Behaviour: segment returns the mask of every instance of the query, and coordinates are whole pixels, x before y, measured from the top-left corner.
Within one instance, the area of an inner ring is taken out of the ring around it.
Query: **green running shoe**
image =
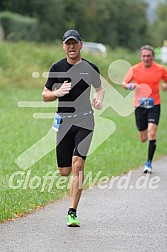
[[[77,218],[76,214],[72,212],[70,212],[69,214],[68,212],[67,219],[67,225],[70,227],[80,227],[80,223]]]

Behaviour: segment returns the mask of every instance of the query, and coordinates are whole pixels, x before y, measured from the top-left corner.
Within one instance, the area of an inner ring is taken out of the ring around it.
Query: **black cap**
[[[69,30],[65,32],[63,37],[63,41],[65,44],[66,41],[70,39],[74,39],[78,42],[82,40],[81,39],[79,32],[78,34],[78,31],[74,30]]]

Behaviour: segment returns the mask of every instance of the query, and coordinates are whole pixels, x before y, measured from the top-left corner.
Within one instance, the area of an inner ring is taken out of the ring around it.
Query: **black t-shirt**
[[[90,101],[90,94],[91,84],[95,88],[99,88],[101,85],[100,75],[98,67],[90,62],[84,59],[80,62],[74,65],[68,63],[66,57],[58,62],[54,63],[50,69],[48,79],[45,85],[46,88],[50,90],[59,89],[63,82],[67,80],[71,83],[72,87],[69,93],[63,96],[58,98],[59,101],[58,106],[58,113],[75,113],[73,114],[85,113],[91,111],[92,109]]]

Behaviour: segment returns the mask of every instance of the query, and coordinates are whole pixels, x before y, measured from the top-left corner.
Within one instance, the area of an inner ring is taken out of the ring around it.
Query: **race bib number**
[[[54,120],[53,125],[52,123],[52,127],[57,133],[58,131],[60,126],[61,120],[61,116],[58,114],[56,114]]]
[[[138,106],[145,108],[152,108],[154,105],[154,98],[140,98],[139,103],[140,105]]]

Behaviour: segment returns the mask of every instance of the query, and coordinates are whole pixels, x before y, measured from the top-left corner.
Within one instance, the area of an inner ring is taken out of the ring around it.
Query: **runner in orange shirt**
[[[123,83],[123,87],[129,90],[135,90],[134,101],[134,106],[136,107],[135,111],[135,115],[136,123],[138,129],[141,142],[145,142],[148,138],[149,143],[148,150],[148,158],[144,168],[144,173],[152,173],[152,162],[156,147],[156,134],[160,116],[160,81],[163,80],[164,82],[162,85],[162,90],[165,91],[167,90],[167,71],[164,66],[157,64],[154,60],[154,50],[150,45],[146,45],[141,47],[140,51],[141,53],[141,62],[131,67],[124,79]]]

